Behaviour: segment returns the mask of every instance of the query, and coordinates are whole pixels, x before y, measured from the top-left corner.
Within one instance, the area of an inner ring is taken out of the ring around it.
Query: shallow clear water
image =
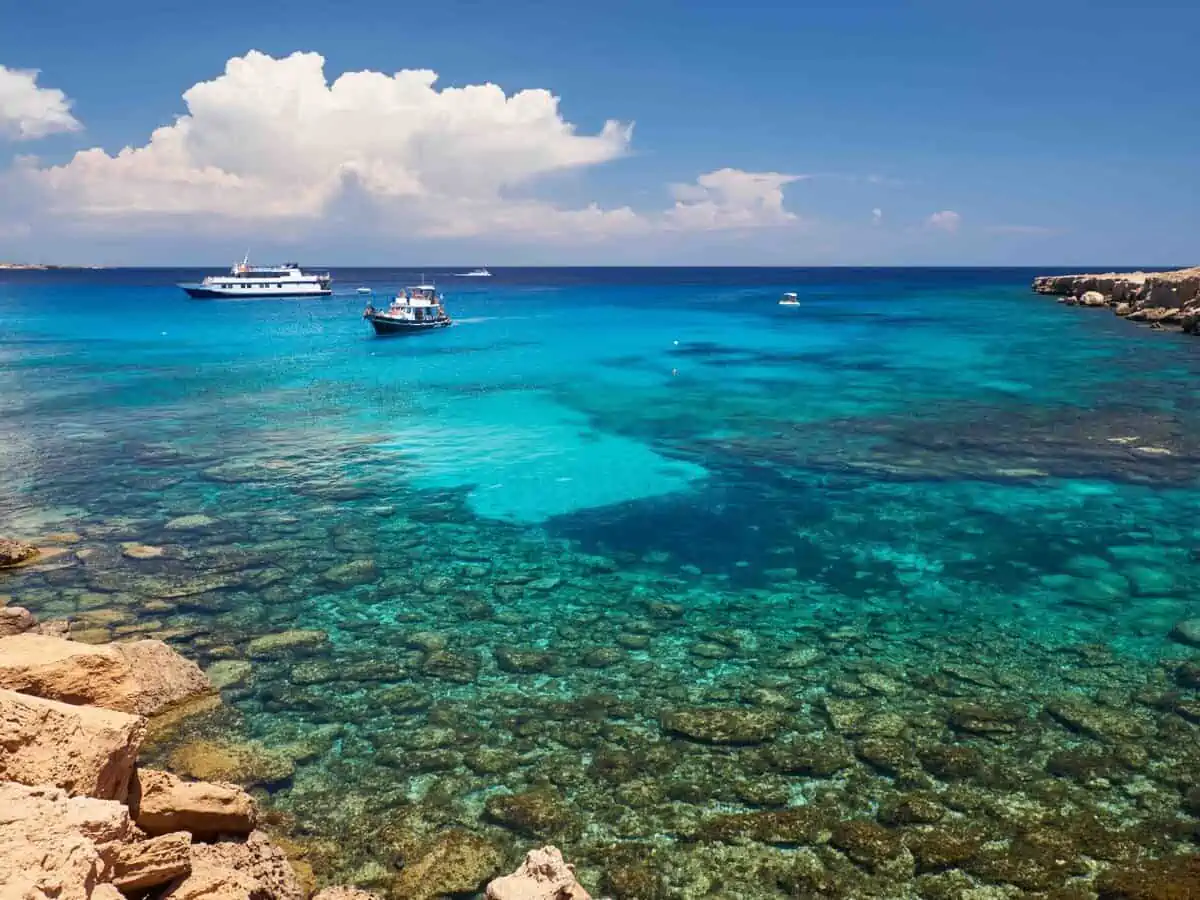
[[[245,775],[267,795],[279,829],[307,842],[318,869],[371,886],[387,886],[402,858],[447,827],[466,827],[511,854],[540,839],[563,843],[589,882],[617,896],[805,896],[809,852],[835,882],[831,896],[888,896],[923,870],[863,862],[841,842],[713,833],[720,816],[829,804],[847,821],[876,816],[898,792],[922,790],[1003,846],[1026,833],[988,805],[1003,797],[1056,810],[1103,810],[1123,827],[1184,820],[1195,720],[1138,695],[1177,689],[1171,667],[1195,652],[1167,636],[1176,621],[1199,615],[1200,343],[1032,296],[1023,270],[499,270],[487,281],[439,276],[455,328],[410,338],[371,338],[352,289],[414,283],[420,272],[335,271],[339,294],[325,300],[192,302],[172,286],[194,272],[121,270],[82,273],[0,273],[0,532],[62,544],[67,553],[0,580],[0,589],[45,618],[70,618],[87,639],[157,633],[223,675],[251,661],[224,690],[225,707],[158,750],[165,761],[195,738],[256,741],[286,758],[286,776]],[[989,803],[965,804],[941,773],[874,760],[869,741],[976,746],[990,769],[1024,775],[968,781]],[[1116,741],[1142,746],[1150,761],[1101,787],[1046,772],[1055,750]],[[763,715],[771,728],[728,744],[677,726],[673,714],[691,706]],[[822,775],[769,761],[770,753],[807,735],[847,742],[853,767]],[[1049,868],[1045,885],[974,860],[951,874],[1025,893],[1091,876]],[[1053,709],[1061,698],[1141,718],[1115,737]],[[952,710],[969,701],[1022,709],[1014,728],[966,728]],[[856,731],[828,709],[830,699],[904,717],[903,727]],[[273,644],[254,640],[294,629],[318,631]],[[775,305],[784,289],[800,292],[799,309]],[[163,549],[150,559],[130,557],[137,544]]]

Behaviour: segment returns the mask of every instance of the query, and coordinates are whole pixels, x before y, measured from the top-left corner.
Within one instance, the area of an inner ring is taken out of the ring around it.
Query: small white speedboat
[[[779,305],[790,306],[800,306],[797,293],[793,292],[786,292],[779,301]]]
[[[362,286],[356,289],[356,293],[363,295],[368,295],[373,293],[373,288]]]
[[[485,268],[477,269],[463,273],[456,273],[456,277],[491,277],[492,273]]]

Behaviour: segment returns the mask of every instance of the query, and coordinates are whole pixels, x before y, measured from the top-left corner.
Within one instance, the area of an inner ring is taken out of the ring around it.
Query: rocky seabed
[[[221,701],[201,668],[156,639],[93,645],[58,637],[59,622],[40,626],[24,608],[4,606],[0,624],[0,900],[306,900],[380,900],[376,894],[343,885],[317,890],[319,875],[286,840],[275,840],[260,828],[264,818],[252,796],[236,784],[193,780],[138,764],[143,743]],[[410,891],[398,896],[467,896],[483,890],[489,900],[590,900],[558,849],[549,846],[529,852],[518,870],[488,882],[468,840],[447,840],[410,869]],[[27,562],[38,556],[36,549],[12,541],[0,543],[7,566]]]
[[[1090,307],[1111,307],[1117,315],[1154,326],[1172,326],[1190,334],[1200,334],[1200,266],[1175,271],[1062,275],[1037,277],[1032,285],[1036,293],[1060,296],[1066,304]]]

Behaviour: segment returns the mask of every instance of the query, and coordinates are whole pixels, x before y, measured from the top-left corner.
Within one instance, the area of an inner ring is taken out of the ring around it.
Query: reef
[[[1036,293],[1060,296],[1066,304],[1088,307],[1111,307],[1116,314],[1134,321],[1145,322],[1157,327],[1173,326],[1189,334],[1200,334],[1200,266],[1173,271],[1044,276],[1034,279],[1033,288]]]

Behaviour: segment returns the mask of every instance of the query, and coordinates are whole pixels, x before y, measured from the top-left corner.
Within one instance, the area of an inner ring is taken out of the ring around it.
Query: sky
[[[448,0],[418,4],[389,0],[27,2],[0,0],[0,260],[119,265],[224,265],[248,251],[261,262],[294,257],[315,265],[1180,265],[1200,263],[1200,73],[1193,48],[1200,31],[1200,3],[1089,3],[1078,0],[807,2]]]

